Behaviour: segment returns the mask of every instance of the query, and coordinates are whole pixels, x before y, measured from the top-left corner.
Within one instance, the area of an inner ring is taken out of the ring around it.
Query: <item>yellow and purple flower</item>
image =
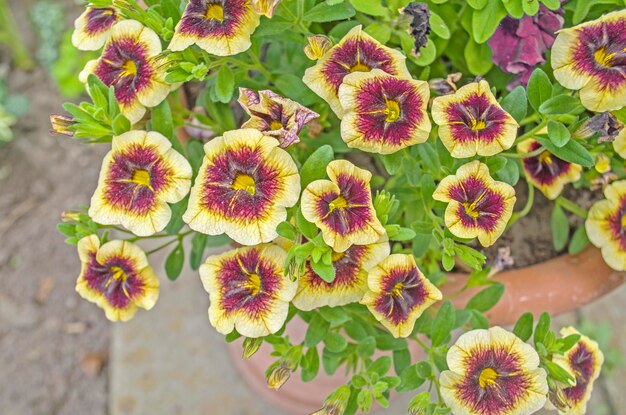
[[[279,142],[282,149],[300,141],[298,135],[306,123],[320,115],[294,101],[279,95],[270,90],[263,90],[258,92],[245,88],[239,88],[239,97],[238,101],[242,108],[252,117],[242,125],[242,128],[252,128],[260,131],[266,135],[276,138]]]
[[[332,282],[327,282],[314,272],[309,262],[305,265],[304,273],[299,277],[297,293],[292,302],[297,309],[307,311],[326,306],[334,307],[360,301],[367,290],[367,272],[390,254],[389,239],[385,236],[373,245],[353,245],[345,251],[332,253],[332,261],[336,277]]]
[[[200,268],[200,274],[203,285],[210,297],[209,320],[218,332],[225,335],[236,329],[242,336],[254,338],[272,334],[281,329],[286,320],[290,302],[296,293],[297,282],[291,281],[284,273],[284,265],[287,254],[282,248],[271,244],[264,244],[253,247],[244,247],[218,255],[210,256]]]
[[[392,254],[368,272],[368,291],[360,302],[366,305],[374,317],[395,337],[406,337],[411,334],[417,318],[432,304],[442,299],[442,294],[422,273],[417,266],[412,255],[398,254]]]
[[[430,120],[426,112],[430,92],[428,82],[409,79],[402,79],[377,69],[367,72],[356,72],[345,76],[339,89],[338,96],[344,112],[341,124],[341,137],[349,147],[381,154],[389,154],[409,146],[425,142],[428,138],[431,128]]]
[[[614,137],[612,144],[614,150],[621,158],[626,160],[626,127],[622,127],[619,131]]]
[[[115,90],[115,96],[119,104],[121,112],[134,124],[145,115],[146,107],[154,107],[163,101],[169,93],[171,88],[165,81],[165,72],[156,60],[161,51],[160,39],[156,33],[135,20],[124,20],[114,25],[111,30],[111,36],[105,45],[101,57],[89,62],[79,76],[81,82],[86,83],[89,74],[95,74],[106,86],[113,86]]]
[[[186,196],[191,186],[192,169],[188,161],[179,153],[172,148],[170,141],[158,132],[130,131],[112,139],[112,149],[103,160],[98,186],[91,200],[89,215],[95,222],[105,225],[121,225],[139,236],[148,236],[163,230],[171,218],[171,210],[167,203],[176,203]]]
[[[513,334],[499,327],[493,327],[487,330],[483,329],[474,330],[461,335],[457,341],[449,350],[447,356],[447,363],[450,370],[443,371],[440,376],[441,394],[444,401],[454,415],[529,415],[541,409],[546,404],[548,391],[547,375],[544,369],[539,368],[540,358],[536,351]]]
[[[493,180],[486,165],[477,161],[473,161],[462,166],[457,170],[456,174],[445,177],[439,184],[433,195],[433,199],[448,203],[445,213],[445,224],[453,235],[462,238],[477,238],[482,245],[486,247],[492,245],[503,232],[511,216],[516,199],[514,188],[506,183]]]
[[[107,318],[112,321],[126,321],[132,318],[139,307],[148,310],[154,306],[158,298],[159,292],[159,281],[149,264],[145,253],[136,245],[127,241],[115,240],[101,245],[98,236],[92,234],[81,239],[78,243],[78,251],[81,263],[81,271],[76,284],[76,291],[85,299],[95,304],[104,310]]]
[[[620,271],[626,270],[626,180],[622,180],[611,183],[604,188],[604,194],[606,199],[596,202],[591,208],[585,223],[586,230],[590,241],[597,247],[601,249],[604,260],[611,268]]]
[[[357,167],[348,161],[344,160],[334,160],[327,166],[326,171],[331,180],[317,180],[309,184],[305,189],[302,195],[301,204],[302,214],[307,220],[316,224],[321,230],[324,241],[337,252],[343,252],[353,245],[366,245],[376,243],[386,231],[378,219],[372,203],[372,197],[369,185],[372,174],[368,171]]]
[[[562,160],[547,150],[543,150],[539,155],[523,158],[522,163],[526,176],[527,181],[539,189],[548,199],[553,200],[557,198],[561,193],[566,184],[576,182],[581,176],[582,166]],[[533,139],[529,139],[524,141],[517,146],[518,151],[522,153],[530,153],[535,151],[542,147],[540,143]]]
[[[395,49],[386,47],[364,32],[361,26],[356,26],[347,33],[341,41],[334,46],[312,67],[307,69],[303,78],[304,83],[327,102],[340,119],[344,113],[338,97],[339,88],[345,76],[354,72],[368,72],[374,69],[380,69],[387,73],[405,79],[413,79],[406,67],[404,55]]]
[[[88,7],[75,21],[74,26],[75,28],[72,34],[72,44],[77,48],[81,50],[99,50],[105,43],[111,34],[111,30],[115,23],[119,22],[121,17],[115,8],[111,7],[98,8]]]
[[[307,57],[311,60],[317,60],[321,59],[332,46],[332,42],[327,36],[321,35],[312,35],[307,38],[307,44],[304,48],[304,52]]]
[[[454,158],[464,158],[471,157],[477,154],[481,156],[491,156],[509,148],[513,145],[517,134],[518,123],[500,106],[486,81],[482,80],[463,86],[453,94],[441,96],[434,99],[432,105],[432,114],[434,122],[439,126],[439,138]]]
[[[585,415],[587,404],[590,398],[594,383],[600,373],[602,365],[604,361],[604,357],[597,343],[586,336],[582,335],[577,343],[563,355],[554,355],[553,362],[561,366],[575,378],[576,382],[574,386],[570,386],[563,389],[564,402],[568,408],[558,412],[564,415]],[[571,335],[580,334],[574,327],[566,327],[560,330],[560,334],[564,337]]]
[[[254,129],[242,129],[224,132],[224,136],[215,138],[204,145],[205,157],[191,192],[188,208],[182,218],[194,230],[211,235],[217,235],[225,233],[236,242],[246,245],[254,245],[264,242],[269,242],[278,236],[276,226],[287,218],[286,208],[297,204],[300,192],[300,178],[296,164],[287,152],[279,147],[278,141]]]
[[[551,51],[551,60],[554,76],[561,85],[572,90],[580,90],[580,100],[587,109],[597,112],[618,110],[626,105],[626,78],[623,74],[626,70],[626,38],[624,34],[626,30],[626,10],[606,14],[599,18],[559,32]]]
[[[251,0],[251,4],[253,9],[257,14],[262,15],[266,17],[271,19],[280,1],[281,0]]]
[[[219,56],[226,56],[235,55],[248,49],[251,45],[251,35],[259,24],[260,20],[259,16],[253,7],[250,0],[190,0],[185,9],[182,18],[175,28],[175,32],[168,48],[173,51],[181,51],[194,44],[211,54]]]

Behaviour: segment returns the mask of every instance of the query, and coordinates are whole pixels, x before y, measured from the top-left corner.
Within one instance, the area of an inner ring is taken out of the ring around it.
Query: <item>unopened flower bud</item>
[[[332,44],[331,40],[327,37],[322,35],[314,35],[308,37],[308,44],[304,47],[304,51],[307,57],[312,60],[317,60],[323,57],[327,51],[331,48]]]
[[[342,415],[347,407],[348,401],[350,397],[350,387],[346,385],[342,385],[328,396],[325,401],[323,407],[319,410],[310,415]]]
[[[595,163],[594,167],[596,171],[602,174],[609,172],[611,169],[611,164],[610,160],[606,155],[602,154],[597,154],[595,157]]]
[[[558,384],[550,385],[548,396],[550,402],[558,411],[562,412],[566,412],[571,407],[564,392],[563,387]]]
[[[268,18],[272,18],[276,8],[281,0],[251,0],[251,4],[253,9],[257,14],[266,16]]]
[[[283,361],[282,360],[278,365],[273,368],[272,369],[267,377],[267,384],[269,388],[277,390],[285,384],[290,377],[291,373],[290,363]]]
[[[243,345],[243,352],[242,356],[244,359],[248,359],[255,354],[263,343],[263,338],[245,338]]]
[[[70,127],[76,123],[73,118],[65,115],[57,114],[51,114],[50,117],[51,128],[50,131],[51,134],[57,134],[69,136],[71,137],[74,136],[74,132]]]
[[[70,210],[68,211],[63,211],[61,215],[61,218],[62,222],[68,222],[75,221],[75,222],[79,221],[80,217],[80,212],[76,211],[72,211]]]

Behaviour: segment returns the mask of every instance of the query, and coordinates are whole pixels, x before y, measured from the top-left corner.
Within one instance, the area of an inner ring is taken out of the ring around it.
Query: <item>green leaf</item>
[[[532,335],[533,329],[533,325],[534,319],[532,313],[528,312],[522,314],[514,326],[513,333],[518,337],[524,342],[528,341]]]
[[[435,60],[437,53],[437,49],[435,43],[429,38],[426,45],[419,50],[419,56],[413,59],[414,63],[420,66],[426,66],[431,64]]]
[[[430,20],[429,18],[430,27],[435,34],[443,39],[449,39],[451,35],[450,30],[443,19],[436,13],[432,10],[430,10]]]
[[[549,140],[540,136],[534,138],[552,153],[559,158],[572,163],[579,164],[586,167],[594,167],[594,161],[593,157],[586,148],[576,141],[571,139],[566,144],[561,147],[558,147]]]
[[[523,17],[524,13],[522,5],[523,0],[504,0],[504,5],[509,15],[510,15],[516,19],[520,19]]]
[[[392,364],[392,360],[390,356],[381,356],[373,362],[367,367],[367,371],[369,374],[376,373],[381,376],[384,376],[391,368]]]
[[[569,224],[568,219],[563,209],[557,204],[555,204],[552,211],[551,220],[551,229],[552,233],[553,245],[556,251],[560,252],[564,249],[567,243],[569,235]]]
[[[549,120],[547,125],[548,131],[548,135],[553,144],[560,148],[564,146],[571,138],[571,134],[565,125],[557,121]]]
[[[351,0],[353,7],[358,11],[369,15],[376,16],[385,16],[388,14],[388,10],[382,6],[380,0]]]
[[[231,69],[228,65],[225,64],[220,66],[217,74],[215,86],[215,91],[218,101],[223,103],[227,103],[231,101],[235,85],[234,75]]]
[[[473,75],[485,75],[493,66],[491,49],[487,43],[480,44],[475,42],[471,38],[466,44],[464,51],[464,55],[468,68]]]
[[[524,87],[520,85],[515,88],[507,95],[503,98],[501,104],[504,110],[508,112],[513,118],[519,122],[526,117],[528,104],[527,98],[526,91]]]
[[[500,22],[506,15],[506,10],[501,1],[488,1],[484,8],[480,10],[474,10],[472,17],[472,32],[475,43],[485,43],[494,33]]]
[[[424,383],[425,379],[420,377],[417,372],[415,365],[411,365],[402,371],[400,376],[401,380],[401,384],[395,389],[399,392],[407,392],[416,389]]]
[[[129,120],[122,114],[118,114],[113,120],[111,126],[113,130],[113,131],[116,135],[120,135],[130,130],[131,129],[131,125]]]
[[[388,232],[389,240],[394,241],[409,241],[416,237],[416,232],[409,228],[399,227],[401,228],[396,229],[392,232]]]
[[[368,336],[363,339],[358,343],[357,347],[357,351],[358,355],[362,357],[367,358],[371,356],[375,353],[376,349],[376,339],[372,336]]]
[[[310,240],[314,239],[317,235],[318,229],[316,225],[306,220],[302,214],[301,209],[298,209],[296,215],[296,223],[298,228],[306,238]]]
[[[302,369],[301,373],[301,377],[304,382],[308,382],[313,380],[317,375],[319,371],[319,357],[318,352],[316,347],[310,347],[304,355],[301,364]]]
[[[391,26],[386,23],[381,23],[378,22],[371,24],[364,29],[364,31],[374,38],[380,43],[385,44],[390,40],[392,32]]]
[[[337,326],[342,324],[350,320],[350,316],[346,313],[344,309],[340,307],[322,307],[318,309],[321,316],[331,324],[331,326]]]
[[[335,5],[329,5],[326,3],[322,3],[318,4],[309,10],[304,14],[303,19],[306,22],[330,22],[340,20],[348,19],[356,14],[355,10],[352,5],[346,2]]]
[[[334,266],[332,264],[327,264],[322,261],[311,261],[310,263],[313,271],[321,278],[325,281],[330,283],[335,280],[336,275]]]
[[[536,110],[538,110],[541,104],[550,98],[552,91],[552,84],[547,74],[542,69],[536,68],[530,76],[527,86],[528,99],[532,107]]]
[[[407,156],[402,159],[402,164],[403,170],[406,176],[408,181],[411,186],[418,186],[420,182],[421,174],[421,168],[419,164],[415,158],[411,156]]]
[[[167,277],[172,281],[176,280],[179,276],[181,274],[184,262],[184,249],[182,243],[179,242],[177,245],[170,253],[167,257],[165,264],[165,269]]]
[[[411,360],[411,354],[408,349],[405,348],[401,350],[393,350],[393,361],[394,369],[396,373],[402,373],[406,367],[410,366]]]
[[[159,132],[173,142],[174,138],[174,125],[173,118],[170,106],[166,100],[165,100],[155,107],[151,109],[152,116],[151,117],[151,126],[152,130]]]
[[[530,16],[534,16],[539,10],[539,1],[537,0],[526,0],[522,2],[522,6],[525,13],[526,14]]]
[[[546,336],[550,329],[550,317],[547,312],[543,312],[540,317],[536,326],[533,339],[535,346],[539,343],[543,343]]]
[[[305,335],[304,344],[307,347],[314,347],[324,339],[327,335],[330,325],[327,321],[323,319],[320,315],[316,313],[309,322],[307,330]]]
[[[499,283],[490,286],[481,291],[469,300],[466,306],[466,309],[473,309],[478,311],[485,312],[495,306],[500,299],[504,293],[505,289],[504,285]]]
[[[416,146],[418,152],[419,158],[427,168],[431,172],[435,174],[439,173],[441,169],[441,166],[437,151],[431,143],[426,142]],[[422,179],[426,176],[423,174]]]
[[[170,221],[167,225],[165,229],[166,233],[170,235],[174,235],[178,233],[182,229],[185,224],[182,218],[183,214],[187,208],[189,196],[186,196],[185,198],[178,202],[174,204],[170,205],[172,213]]]
[[[586,232],[585,225],[578,227],[572,236],[568,248],[568,254],[573,255],[579,253],[587,247],[589,243],[589,240]]]
[[[479,10],[484,8],[487,4],[489,0],[467,0],[467,4],[474,9]]]
[[[198,270],[202,262],[208,236],[204,234],[200,233],[195,233],[191,241],[192,247],[189,259],[192,270]]]
[[[329,145],[323,145],[314,151],[303,164],[300,170],[301,184],[302,188],[305,188],[312,181],[325,178],[326,170],[327,165],[334,159],[334,153],[333,148]]]
[[[348,343],[344,337],[339,333],[335,331],[331,331],[324,337],[324,344],[330,351],[338,353],[346,349]]]
[[[296,228],[291,224],[291,223],[283,221],[277,225],[276,232],[281,236],[294,242],[297,232]]]
[[[543,362],[548,370],[550,377],[551,377],[560,382],[566,384],[572,384],[575,380],[572,375],[559,365],[550,361],[546,360]]]
[[[434,320],[431,333],[432,346],[434,347],[444,342],[449,335],[454,326],[455,320],[455,313],[454,308],[451,302],[447,299],[438,311]]]
[[[575,97],[567,95],[559,95],[548,99],[539,106],[539,112],[546,115],[562,114],[566,114],[578,111],[583,108],[579,100]]]

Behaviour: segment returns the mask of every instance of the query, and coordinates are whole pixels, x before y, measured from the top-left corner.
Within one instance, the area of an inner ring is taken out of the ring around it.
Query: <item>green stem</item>
[[[533,113],[533,114],[523,119],[519,122],[520,126],[523,126],[539,120],[541,119],[542,115],[538,113]]]
[[[547,125],[547,120],[544,118],[539,124],[527,132],[518,137],[515,141],[515,143],[518,143],[524,141],[525,139],[533,137],[535,135]]]
[[[528,215],[531,210],[534,203],[534,199],[535,189],[533,185],[527,180],[528,193],[527,200],[522,210],[513,214],[507,226],[507,229],[511,227],[516,221],[525,216]]]
[[[545,151],[545,149],[543,146],[531,152],[527,153],[500,153],[501,156],[511,158],[517,158],[521,159],[534,157],[539,155]]]
[[[33,66],[33,62],[14,24],[15,19],[14,19],[10,9],[6,0],[0,0],[0,25],[2,33],[3,41],[10,49],[14,55],[16,65],[23,69],[28,69]]]
[[[166,243],[161,245],[154,249],[146,252],[147,257],[148,256],[161,250],[174,243],[176,243],[180,242],[180,237],[179,239],[178,237],[171,240]]]
[[[568,199],[563,196],[559,196],[555,202],[564,209],[584,219],[587,218],[588,212],[584,209],[574,202]]]

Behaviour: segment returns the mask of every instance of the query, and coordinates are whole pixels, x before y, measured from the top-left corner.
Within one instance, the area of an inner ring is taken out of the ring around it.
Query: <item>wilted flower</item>
[[[439,126],[439,136],[441,141],[454,158],[464,158],[471,157],[477,154],[481,156],[491,156],[511,147],[516,139],[518,125],[511,115],[504,111],[497,101],[486,81],[482,80],[463,86],[453,94],[441,96],[434,99],[432,105],[432,113],[433,119]]]
[[[547,401],[548,388],[546,371],[539,367],[540,359],[536,351],[513,334],[499,327],[493,327],[487,330],[481,329],[471,331],[461,335],[457,341],[449,350],[447,356],[447,363],[450,370],[443,371],[440,376],[441,394],[444,401],[454,415],[466,414],[468,415],[487,414],[529,415],[541,409]]]
[[[492,245],[503,232],[511,216],[516,199],[514,188],[506,183],[493,180],[486,165],[477,161],[465,164],[456,171],[456,175],[449,175],[441,181],[433,195],[433,199],[448,203],[445,213],[445,224],[453,235],[462,238],[477,238],[484,247]]]
[[[398,254],[392,254],[370,271],[368,278],[368,291],[360,302],[366,305],[374,317],[395,337],[406,337],[411,334],[416,320],[430,305],[442,299],[442,294],[422,273],[417,266],[412,255]]]
[[[315,35],[307,37],[307,44],[304,48],[305,55],[312,60],[318,60],[322,58],[331,47],[332,43],[330,39],[326,36],[322,35]]]
[[[191,192],[187,211],[182,218],[194,230],[211,235],[218,235],[224,233],[240,244],[251,245],[270,241],[277,237],[276,226],[287,218],[286,208],[297,203],[300,192],[300,179],[296,164],[287,152],[278,147],[278,141],[253,129],[242,129],[226,132],[220,137],[215,138],[204,145],[205,157]]]
[[[579,341],[570,349],[562,355],[554,355],[553,362],[561,366],[575,378],[576,382],[574,386],[570,386],[563,389],[563,394],[568,407],[559,410],[559,413],[566,415],[582,415],[586,413],[587,402],[589,401],[595,380],[598,378],[604,360],[604,356],[597,343],[586,336],[581,335]],[[564,337],[580,333],[573,327],[567,327],[560,330],[560,334]]]
[[[78,243],[78,252],[82,266],[81,271],[76,283],[76,291],[85,299],[95,304],[104,310],[107,318],[112,321],[126,321],[132,318],[139,307],[149,310],[155,305],[159,294],[159,282],[153,270],[149,265],[145,253],[136,245],[126,241],[114,240],[101,245],[98,236],[92,234],[81,239]]]
[[[163,230],[171,218],[171,210],[167,203],[176,203],[186,196],[191,186],[192,169],[188,161],[179,153],[172,148],[170,141],[158,132],[130,131],[119,136],[113,137],[112,149],[104,158],[97,189],[92,197],[88,215],[96,222],[105,225],[122,225],[138,236],[148,236]]]
[[[385,235],[376,243],[369,245],[353,245],[344,252],[332,252],[332,264],[335,270],[335,279],[331,282],[327,282],[315,273],[308,261],[305,267],[304,272],[298,279],[298,290],[292,302],[295,307],[301,310],[307,311],[326,306],[334,307],[360,301],[367,290],[367,273],[371,268],[389,255],[390,249],[388,239]]]
[[[526,85],[534,68],[545,63],[545,54],[554,42],[555,34],[563,25],[563,9],[552,11],[542,4],[535,16],[525,15],[519,20],[509,16],[504,17],[488,42],[492,52],[492,61],[505,72],[516,75],[516,79],[509,84],[510,88],[520,85]]]
[[[200,274],[203,285],[210,296],[209,321],[219,333],[226,335],[236,329],[241,335],[251,338],[261,337],[277,332],[283,325],[287,317],[289,304],[296,292],[297,284],[284,275],[284,265],[286,258],[286,252],[278,246],[269,244],[262,244],[254,247],[245,247],[208,257],[205,263],[200,268]]]
[[[536,156],[523,158],[522,163],[526,176],[527,181],[539,189],[548,199],[553,200],[557,198],[561,193],[566,184],[575,182],[579,180],[581,176],[582,166],[562,160],[546,149]],[[520,153],[531,153],[542,147],[540,143],[532,139],[528,139],[519,144],[517,148]]]
[[[508,246],[498,248],[496,258],[492,262],[488,276],[490,277],[500,272],[509,267],[513,266],[515,262],[513,257],[511,254],[511,248]]]
[[[105,43],[111,34],[111,30],[114,24],[120,21],[121,17],[115,8],[109,7],[99,8],[87,7],[85,11],[75,20],[74,25],[75,28],[72,34],[72,44],[77,48],[81,50],[99,50]]]
[[[253,9],[257,14],[266,16],[268,18],[272,18],[275,10],[281,0],[251,0],[251,4]]]
[[[279,142],[282,149],[300,141],[298,135],[306,123],[320,115],[292,100],[281,96],[270,90],[263,90],[258,92],[245,88],[239,88],[239,97],[238,101],[242,108],[252,117],[242,125],[242,128],[252,128],[262,132],[266,135],[276,138]]]
[[[74,136],[74,132],[70,127],[77,123],[72,117],[64,115],[58,114],[51,114],[50,117],[51,128],[50,133],[53,134],[58,134],[65,135],[70,137]]]
[[[250,37],[260,22],[259,16],[254,10],[250,0],[190,0],[186,7],[181,19],[175,28],[175,32],[168,48],[173,51],[183,50],[195,43],[207,52],[219,56],[235,55],[248,49],[251,45]]]
[[[586,230],[590,241],[597,247],[601,249],[604,260],[611,268],[620,271],[626,270],[626,180],[620,180],[606,186],[604,190],[604,195],[606,199],[596,202],[591,208],[585,223]]]
[[[454,92],[458,89],[456,84],[462,77],[462,73],[456,72],[457,73],[448,74],[445,79],[441,78],[433,78],[428,81],[430,87],[433,91],[439,95],[446,95],[450,93]]]
[[[379,69],[375,69],[369,72],[356,72],[346,76],[339,89],[338,96],[344,112],[341,127],[342,138],[349,147],[382,154],[390,154],[409,146],[425,142],[428,138],[431,128],[431,123],[426,111],[430,93],[427,82],[408,79],[402,79],[386,73]]]
[[[281,361],[278,365],[273,367],[270,371],[267,377],[267,386],[272,389],[277,390],[285,384],[289,379],[292,371],[290,366],[288,363]]]
[[[309,415],[342,415],[347,407],[351,392],[349,385],[342,385],[337,389],[333,392],[325,399],[323,408]]]
[[[415,54],[419,53],[419,50],[427,44],[429,35],[431,31],[430,24],[430,11],[427,3],[423,2],[410,2],[401,12],[412,17],[412,21],[410,24],[409,32],[415,40]]]
[[[169,93],[171,88],[164,80],[165,72],[159,65],[155,58],[161,53],[161,43],[157,34],[137,21],[133,20],[124,20],[114,25],[111,31],[111,35],[104,47],[101,57],[97,59],[89,61],[79,76],[81,82],[86,83],[89,74],[94,74],[107,86],[113,86],[115,90],[115,96],[119,104],[121,112],[134,124],[145,115],[146,107],[154,107],[163,101]]]
[[[598,140],[599,143],[606,142],[610,142],[614,141],[620,132],[624,130],[624,125],[612,114],[608,112],[603,112],[590,118],[581,125],[577,130],[572,133],[572,138],[588,138],[597,133],[599,133]]]
[[[307,69],[302,81],[312,90],[325,100],[339,118],[344,114],[337,94],[345,76],[353,72],[368,72],[374,69],[380,69],[387,73],[405,79],[413,79],[405,66],[405,58],[399,51],[386,47],[361,30],[363,26],[359,25],[350,30],[339,43],[334,46],[312,67]]]
[[[626,45],[626,39],[623,35],[626,24],[626,9],[603,15],[599,19],[581,24],[572,28],[568,28],[559,32],[551,51],[551,60],[554,76],[560,84],[567,88],[580,91],[580,100],[587,109],[597,112],[617,110],[626,105],[626,78],[624,74],[626,67],[626,56],[624,52]]]
[[[353,245],[366,245],[375,243],[385,233],[385,229],[377,218],[372,203],[372,197],[369,185],[372,174],[368,171],[357,167],[345,160],[334,160],[327,165],[326,172],[331,180],[317,180],[309,184],[302,193],[301,204],[302,214],[307,220],[316,224],[321,230],[324,241],[337,252],[343,252]]]

